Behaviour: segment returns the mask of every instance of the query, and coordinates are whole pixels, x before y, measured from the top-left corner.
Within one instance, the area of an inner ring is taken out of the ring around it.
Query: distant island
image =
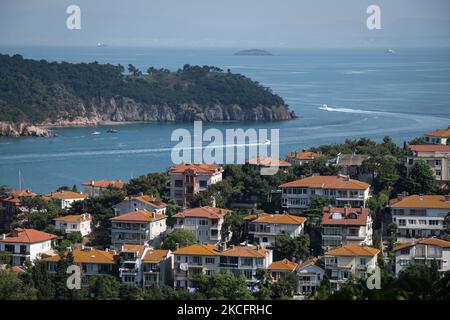
[[[272,56],[273,54],[267,51],[259,49],[250,49],[246,50],[242,50],[235,53],[234,54],[234,55],[243,56]]]
[[[288,120],[296,117],[281,98],[269,89],[242,75],[224,71],[214,66],[192,66],[187,64],[182,68],[175,71],[150,67],[143,73],[132,65],[128,65],[128,74],[124,74],[125,69],[122,65],[100,64],[98,62],[73,64],[65,62],[60,63],[25,59],[19,55],[0,55],[0,136],[45,136],[50,133],[41,127],[60,126],[83,126],[134,121],[263,121]]]

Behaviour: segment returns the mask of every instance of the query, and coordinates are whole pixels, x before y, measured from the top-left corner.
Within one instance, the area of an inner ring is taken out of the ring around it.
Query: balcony
[[[367,271],[368,268],[367,265],[358,265],[357,268],[357,270],[362,271]]]

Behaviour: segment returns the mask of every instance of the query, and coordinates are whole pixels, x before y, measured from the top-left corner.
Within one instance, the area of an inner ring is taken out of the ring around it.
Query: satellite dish
[[[188,269],[188,264],[186,263],[181,263],[180,266],[180,270],[185,271],[189,270]]]

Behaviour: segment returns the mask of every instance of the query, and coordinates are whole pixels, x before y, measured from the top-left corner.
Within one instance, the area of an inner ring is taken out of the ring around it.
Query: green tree
[[[253,298],[249,291],[247,287],[247,280],[243,275],[239,276],[235,276],[234,274],[227,272],[220,272],[215,274],[208,276],[201,274],[197,277],[198,283],[198,289],[199,293],[204,295],[208,299],[214,299],[239,300],[248,300]]]
[[[274,250],[275,260],[281,260],[285,258],[291,260],[295,259],[297,261],[304,260],[310,256],[310,240],[309,235],[305,234],[297,237],[292,237],[286,232],[284,231],[277,236],[276,237],[275,242],[275,246]]]
[[[126,188],[127,194],[135,196],[141,194],[148,195],[152,195],[155,197],[160,197],[167,192],[167,186],[169,182],[169,177],[167,173],[148,173],[150,174],[140,176],[132,179],[127,183]]]
[[[296,291],[297,293],[298,283],[298,278],[295,272],[287,272],[282,274],[282,275],[278,281],[272,284],[272,299],[279,300],[283,299],[283,300],[292,298]]]
[[[225,239],[228,234],[229,231],[232,235],[231,242],[236,244],[242,241],[243,232],[243,226],[245,222],[243,217],[240,213],[233,211],[225,215],[224,219],[223,228],[227,234],[223,236],[225,236]]]
[[[115,300],[120,298],[120,294],[122,285],[120,281],[112,276],[108,275],[106,276],[98,276],[90,277],[89,282],[89,287],[92,298],[96,300]]]
[[[197,243],[197,241],[196,237],[194,233],[188,230],[180,229],[179,229],[169,234],[163,239],[162,248],[162,249],[171,250],[175,250],[178,244],[179,247],[183,247],[191,245]]]
[[[37,299],[37,294],[36,290],[32,287],[23,283],[23,282],[16,273],[11,272],[4,270],[0,270],[0,300],[33,300]]]

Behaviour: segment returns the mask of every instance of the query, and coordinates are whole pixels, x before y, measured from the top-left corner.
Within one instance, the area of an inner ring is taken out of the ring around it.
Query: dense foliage
[[[168,105],[176,112],[181,104],[194,103],[204,106],[217,104],[228,105],[238,105],[244,109],[260,106],[277,106],[284,105],[283,99],[269,90],[241,74],[233,74],[212,66],[186,66],[172,73],[166,69],[148,68],[148,74],[144,74],[132,65],[127,66],[130,74],[124,75],[124,67],[120,65],[100,64],[98,62],[74,64],[65,62],[60,63],[25,59],[19,55],[0,55],[0,121],[20,122],[25,121],[38,123],[48,120],[55,120],[61,117],[70,120],[77,116],[88,114],[92,111],[93,106],[113,97],[119,99],[126,97],[148,106],[155,105]]]

